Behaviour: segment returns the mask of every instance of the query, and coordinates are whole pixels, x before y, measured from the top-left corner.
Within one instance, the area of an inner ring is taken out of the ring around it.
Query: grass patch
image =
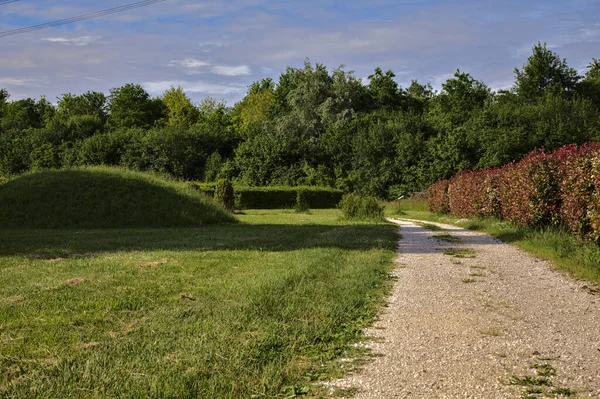
[[[207,224],[227,222],[237,222],[235,218],[214,203],[183,183],[165,179],[155,175],[116,168],[100,167],[58,170],[49,170],[27,173],[0,185],[0,225],[4,228],[108,228],[131,227],[195,227]]]
[[[533,364],[530,368],[535,369],[538,375],[544,377],[548,377],[555,376],[556,374],[556,370],[552,365],[545,363],[543,364]]]
[[[464,283],[473,283],[477,282],[477,280],[475,279],[468,278],[470,279],[466,279],[460,280]]]
[[[493,336],[500,336],[501,332],[502,331],[498,328],[494,327],[484,330],[479,330],[480,334],[484,335]]]
[[[291,211],[249,211],[239,217],[243,223],[172,229],[32,230],[0,230],[0,370],[0,397],[90,397],[215,398],[286,397],[316,392],[312,382],[340,374],[339,357],[352,357],[353,344],[362,338],[362,328],[372,323],[391,285],[390,277],[398,238],[398,227],[382,223],[349,223],[339,221],[339,210],[314,210],[312,216]]]
[[[511,385],[530,386],[551,386],[552,382],[548,378],[544,377],[536,377],[528,376],[522,377],[512,376],[509,381]]]
[[[414,204],[409,205],[413,210],[407,208],[404,217],[421,220],[451,224],[472,230],[485,232],[505,242],[512,243],[535,256],[551,261],[559,270],[564,270],[581,279],[600,284],[600,246],[587,242],[583,242],[570,234],[566,231],[557,229],[528,230],[519,228],[507,222],[492,218],[464,219],[455,216],[434,214],[422,208],[426,205],[426,201],[422,201],[421,209]]]
[[[428,230],[433,231],[440,231],[443,229],[437,225],[428,223],[416,223],[420,226]]]
[[[418,212],[428,212],[427,201],[420,200],[416,199],[404,199],[397,201],[388,201],[383,203],[385,207],[385,212],[386,216],[390,217],[397,216],[406,216],[411,213]]]
[[[452,256],[456,258],[475,258],[475,251],[471,249],[465,248],[452,248],[444,250],[444,255]]]
[[[448,233],[438,233],[433,235],[434,238],[439,241],[451,243],[456,243],[461,242],[460,238],[455,236]]]

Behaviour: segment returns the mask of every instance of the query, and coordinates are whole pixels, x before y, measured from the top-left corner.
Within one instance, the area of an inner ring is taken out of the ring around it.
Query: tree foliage
[[[532,54],[521,70],[515,68],[515,84],[514,89],[517,94],[524,99],[529,100],[535,99],[541,97],[549,91],[557,94],[562,93],[571,93],[575,91],[578,82],[580,78],[577,74],[577,71],[567,65],[566,59],[562,59],[555,53],[547,48],[546,44],[539,43],[533,47]]]
[[[393,72],[376,68],[365,83],[343,67],[330,70],[324,65],[307,61],[299,68],[287,68],[276,82],[268,78],[256,81],[249,86],[245,97],[231,108],[210,96],[194,105],[181,87],[172,87],[158,98],[153,98],[140,85],[130,84],[110,90],[108,97],[102,93],[64,94],[55,106],[46,100],[22,99],[11,101],[6,90],[0,91],[0,175],[17,174],[33,169],[69,166],[106,164],[170,174],[182,179],[212,181],[224,178],[245,186],[306,185],[328,186],[362,195],[393,199],[425,189],[432,182],[448,178],[464,170],[494,168],[520,159],[535,148],[555,149],[567,144],[600,140],[600,61],[593,58],[585,75],[580,76],[544,44],[537,43],[524,67],[516,70],[514,90],[492,92],[489,86],[460,69],[435,92],[430,84],[413,81],[403,90],[397,82]]]

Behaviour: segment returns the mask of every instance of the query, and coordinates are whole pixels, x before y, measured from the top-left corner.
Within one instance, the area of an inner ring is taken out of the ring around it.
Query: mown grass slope
[[[355,223],[340,221],[341,213],[336,210],[316,210],[308,214],[282,211],[249,211],[239,216],[241,223],[204,226],[200,228],[50,230],[0,229],[0,397],[55,398],[290,398],[304,394],[319,396],[319,385],[313,382],[338,374],[340,365],[332,360],[350,356],[359,349],[348,345],[361,339],[363,327],[372,322],[391,283],[389,275],[398,241],[398,227],[383,223]]]
[[[25,174],[0,185],[0,228],[88,228],[131,227],[173,227],[195,226],[223,222],[235,222],[234,217],[184,184],[143,173],[114,168],[100,167],[89,168],[39,171]]]

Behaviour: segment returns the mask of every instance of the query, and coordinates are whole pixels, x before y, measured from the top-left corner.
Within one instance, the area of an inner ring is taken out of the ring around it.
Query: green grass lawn
[[[595,283],[600,283],[600,247],[593,243],[583,242],[563,230],[550,228],[538,230],[518,228],[510,223],[493,218],[476,218],[468,219],[455,216],[434,214],[428,211],[426,201],[405,200],[393,203],[386,203],[386,215],[390,217],[400,217],[451,224],[472,230],[483,231],[503,241],[514,244],[526,251],[541,258],[549,260],[557,269],[566,271],[578,278]]]
[[[390,284],[389,274],[398,240],[397,228],[391,225],[342,222],[338,210],[314,210],[310,215],[284,211],[249,211],[238,217],[242,223],[169,229],[39,230],[0,230],[0,397],[73,398],[77,397],[164,398],[284,398],[307,392],[318,396],[318,386],[309,382],[333,376],[340,371],[334,360],[355,350],[349,346],[361,338],[361,328],[371,323]]]

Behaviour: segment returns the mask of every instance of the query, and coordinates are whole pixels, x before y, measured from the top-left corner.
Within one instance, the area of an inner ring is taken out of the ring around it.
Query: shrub
[[[236,207],[240,209],[280,209],[285,208],[290,209],[295,208],[297,201],[297,192],[300,190],[304,191],[310,209],[326,209],[335,208],[342,198],[343,191],[325,187],[304,186],[298,187],[254,187],[234,186],[237,197]],[[196,189],[203,192],[209,196],[214,196],[216,183],[202,183],[192,182],[192,186]]]
[[[448,189],[449,212],[462,217],[489,216],[499,216],[501,211],[500,201],[498,193],[498,181],[500,173],[497,169],[492,170],[461,173],[452,178],[449,184]]]
[[[536,150],[530,153],[520,161],[508,164],[501,168],[476,172],[466,172],[454,176],[450,182],[442,181],[433,184],[428,188],[430,210],[443,213],[447,199],[450,212],[459,216],[499,216],[517,225],[528,228],[563,225],[569,228],[574,235],[600,244],[600,143],[590,143],[581,146],[567,145],[551,153],[546,153],[542,150]]]
[[[529,154],[519,162],[510,164],[502,168],[499,184],[499,194],[503,218],[522,227],[532,228],[555,225],[560,222],[559,212],[560,198],[558,189],[560,177],[559,162],[550,155],[541,150],[536,150]]]
[[[384,212],[384,207],[380,205],[377,199],[373,197],[360,197],[359,195],[350,193],[343,196],[341,201],[338,206],[342,212],[345,218],[352,219],[371,219],[382,220]]]
[[[600,154],[600,142],[579,147],[573,146],[567,146],[558,151],[561,160],[562,174],[562,179],[560,183],[561,205],[561,217],[572,233],[583,238],[599,241],[600,229],[598,225],[599,214],[598,203],[598,190],[600,186],[598,179]]]
[[[362,202],[361,197],[356,194],[350,193],[349,194],[345,194],[342,198],[341,202],[339,203],[339,207],[343,214],[347,218],[354,218],[359,216]]]
[[[427,192],[428,202],[428,206],[431,211],[437,213],[449,213],[450,210],[449,205],[449,199],[448,195],[449,181],[447,180],[441,180],[429,186]]]
[[[225,208],[226,210],[233,211],[235,204],[235,198],[234,189],[232,184],[230,180],[224,179],[220,179],[217,183],[215,187],[214,196],[215,200]]]
[[[297,190],[295,211],[300,212],[308,212],[310,208],[310,207],[306,190],[300,189],[298,190]]]

